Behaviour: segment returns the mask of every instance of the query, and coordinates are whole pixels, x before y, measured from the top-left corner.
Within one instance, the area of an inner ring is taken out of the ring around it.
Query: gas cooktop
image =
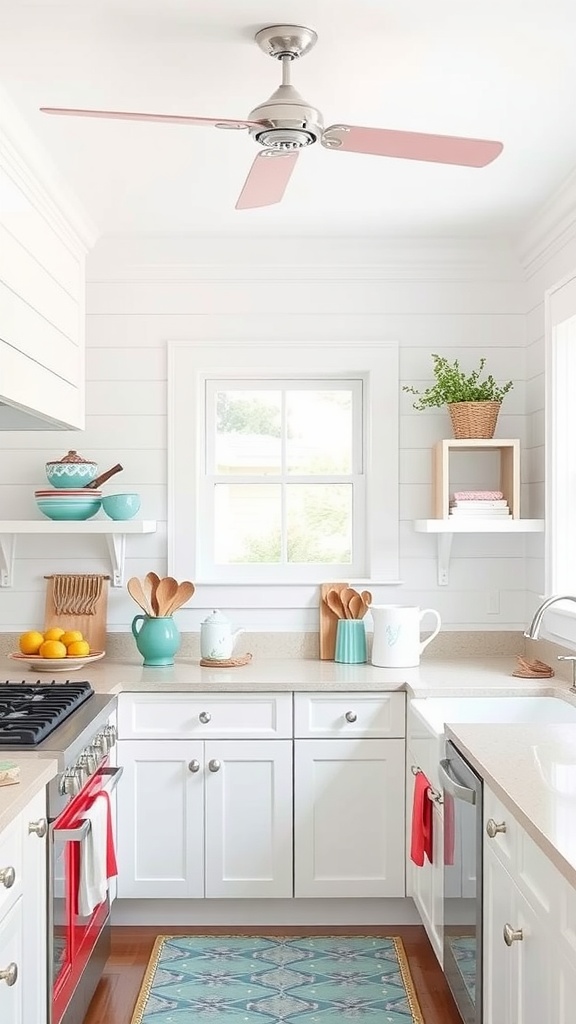
[[[88,681],[57,681],[47,682],[39,680],[35,683],[7,680],[0,683],[0,747],[36,746],[59,726],[95,692]]]

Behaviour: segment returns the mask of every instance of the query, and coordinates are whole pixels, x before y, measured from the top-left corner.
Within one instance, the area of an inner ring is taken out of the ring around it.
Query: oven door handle
[[[71,829],[53,829],[53,839],[57,842],[80,842],[85,838],[90,830],[90,819],[84,819],[80,825]],[[101,791],[110,794],[114,791],[124,771],[123,765],[115,768],[103,768],[100,773],[108,779],[107,783],[103,785]]]
[[[449,772],[450,763],[449,759],[441,759],[439,765],[439,771],[443,784],[444,789],[454,797],[472,804],[476,804],[476,794],[475,790],[462,785],[453,779]]]
[[[124,771],[123,765],[118,767],[110,768],[103,768],[101,771],[102,778],[106,777],[108,780],[104,786],[103,784],[102,791],[110,794],[114,791]]]

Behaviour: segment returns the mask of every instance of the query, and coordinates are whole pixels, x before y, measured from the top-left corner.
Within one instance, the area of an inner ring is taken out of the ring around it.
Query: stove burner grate
[[[91,697],[94,691],[89,681],[59,681],[30,683],[24,680],[20,683],[8,680],[0,684],[0,746],[23,746],[37,745],[60,725],[82,704]]]

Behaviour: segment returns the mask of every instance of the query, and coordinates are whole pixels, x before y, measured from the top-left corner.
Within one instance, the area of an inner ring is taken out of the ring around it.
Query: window
[[[576,273],[547,293],[546,367],[547,381],[546,404],[546,458],[547,462],[546,509],[546,596],[557,594],[576,594],[576,531],[574,527],[576,511],[576,460],[574,456],[574,440],[576,433]],[[567,642],[576,647],[576,605],[568,602],[553,606],[544,616],[542,635],[549,635],[558,642]]]
[[[210,345],[174,343],[169,346],[169,572],[208,585],[234,584],[303,585],[331,579],[363,579],[386,582],[397,579],[398,542],[398,386],[396,345],[278,345],[215,343]]]

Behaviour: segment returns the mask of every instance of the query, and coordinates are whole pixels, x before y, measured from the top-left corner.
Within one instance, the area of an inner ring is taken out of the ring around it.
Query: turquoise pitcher
[[[151,617],[147,615],[136,615],[131,626],[138,650],[144,659],[144,666],[168,666],[174,664],[174,654],[178,651],[180,644],[180,633],[172,616],[165,616]]]

